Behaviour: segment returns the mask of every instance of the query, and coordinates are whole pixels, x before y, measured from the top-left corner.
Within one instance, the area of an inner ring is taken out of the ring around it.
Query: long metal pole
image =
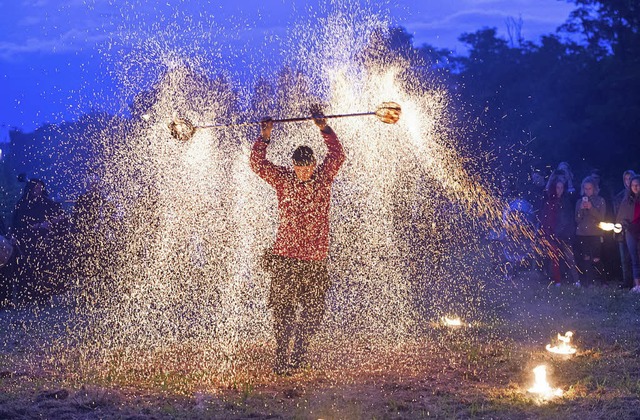
[[[212,125],[208,125],[196,126],[194,127],[200,129],[209,128],[213,128],[236,127],[241,126],[252,125],[261,123],[261,121],[251,121],[250,122],[240,123],[220,124]],[[321,117],[327,119],[349,117],[372,115],[375,115],[377,112],[367,112],[363,113],[351,113],[347,114],[327,115]],[[290,122],[297,122],[301,121],[312,120],[313,118],[311,115],[306,117],[299,117],[279,119],[275,119],[271,120],[275,123]]]

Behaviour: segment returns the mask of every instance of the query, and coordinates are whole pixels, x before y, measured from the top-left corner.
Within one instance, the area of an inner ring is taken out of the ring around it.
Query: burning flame
[[[576,353],[577,348],[570,344],[571,338],[573,334],[570,330],[563,335],[558,334],[557,339],[558,337],[559,345],[555,346],[550,346],[552,345],[547,343],[546,350],[553,353],[560,354],[571,355]]]
[[[462,326],[463,324],[460,318],[458,317],[450,318],[446,316],[442,317],[442,321],[444,325],[453,327]]]
[[[599,228],[605,231],[612,231],[615,233],[621,233],[622,231],[622,225],[618,223],[600,222],[599,224]]]
[[[551,387],[547,381],[547,374],[545,365],[540,365],[533,369],[535,377],[535,381],[532,387],[528,389],[528,392],[539,395],[542,399],[550,399],[556,397],[563,396],[563,391],[559,388],[555,389],[551,388]]]

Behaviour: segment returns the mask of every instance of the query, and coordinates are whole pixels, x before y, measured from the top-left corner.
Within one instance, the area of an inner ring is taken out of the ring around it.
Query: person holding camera
[[[599,188],[598,183],[592,176],[588,176],[582,181],[581,188],[581,194],[582,198],[576,204],[575,214],[577,227],[576,228],[577,261],[581,274],[581,281],[575,286],[592,286],[597,282],[601,284],[604,283],[604,266],[602,262],[602,246],[604,239],[599,224],[604,221],[606,210],[606,204],[604,198],[599,196]]]
[[[289,374],[290,370],[308,366],[307,353],[309,343],[321,322],[325,311],[325,296],[330,286],[327,264],[329,241],[329,217],[331,190],[333,181],[345,159],[343,148],[337,137],[318,108],[313,108],[312,113],[314,123],[319,128],[327,149],[327,154],[322,164],[317,164],[312,148],[303,145],[296,148],[292,155],[292,168],[275,165],[266,158],[267,148],[271,140],[273,121],[269,117],[261,122],[261,134],[253,146],[250,158],[250,164],[253,171],[275,189],[278,202],[279,222],[275,244],[263,259],[264,267],[271,277],[268,305],[273,310],[273,326],[276,343],[274,372],[279,375]],[[293,352],[288,350],[293,340]]]

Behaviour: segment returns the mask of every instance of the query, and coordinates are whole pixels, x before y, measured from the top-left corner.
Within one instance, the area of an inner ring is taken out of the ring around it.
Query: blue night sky
[[[309,0],[192,0],[0,0],[3,20],[0,30],[0,126],[15,126],[29,132],[47,121],[53,123],[74,118],[98,104],[109,111],[123,106],[109,103],[117,100],[114,94],[113,64],[121,49],[134,41],[157,36],[160,28],[167,28],[172,35],[169,44],[183,45],[193,43],[217,52],[224,66],[235,72],[246,63],[278,64],[276,57],[294,24],[331,11],[334,3],[352,5],[356,3]],[[465,32],[473,32],[483,27],[496,27],[501,35],[506,37],[506,19],[523,19],[522,34],[526,40],[537,41],[540,35],[552,33],[566,20],[574,5],[558,0],[393,0],[373,2],[361,0],[365,8],[389,17],[390,24],[404,26],[414,37],[414,45],[426,43],[439,47],[463,51],[456,37]],[[270,62],[262,57],[270,57],[277,62]]]

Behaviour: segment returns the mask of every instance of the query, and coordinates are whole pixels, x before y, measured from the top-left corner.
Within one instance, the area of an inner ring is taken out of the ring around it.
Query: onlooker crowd
[[[605,186],[601,184],[600,173],[595,169],[585,176],[580,183],[576,182],[570,166],[567,162],[561,162],[549,176],[544,187],[544,176],[538,171],[532,171],[527,187],[520,192],[519,199],[527,199],[535,210],[539,225],[539,235],[537,239],[542,245],[537,247],[543,255],[545,269],[552,283],[559,286],[566,281],[580,288],[608,284],[616,275],[613,271],[620,267],[622,287],[640,293],[640,177],[632,170],[627,170],[622,173],[623,189],[614,196],[608,193]],[[607,255],[605,247],[611,239],[617,246],[619,255]],[[613,233],[609,233],[605,221],[617,223]]]
[[[558,286],[565,282],[581,287],[609,284],[616,275],[611,272],[620,267],[622,287],[640,293],[640,178],[632,169],[622,172],[623,187],[614,197],[605,192],[598,171],[593,171],[577,183],[569,163],[561,162],[545,181],[545,176],[538,171],[531,172],[528,187],[518,193],[512,184],[503,181],[501,186],[511,201],[508,209],[527,213],[527,222],[537,227],[536,248],[545,260],[546,271],[552,283]],[[12,303],[44,301],[66,289],[72,280],[82,277],[81,282],[92,281],[100,273],[107,271],[104,264],[109,264],[108,231],[105,227],[109,222],[107,214],[115,212],[94,181],[78,199],[70,216],[63,209],[61,204],[50,198],[44,182],[38,179],[28,179],[17,203],[9,227],[0,217],[0,308]],[[604,232],[601,223],[613,221],[619,225],[615,233]],[[607,255],[605,247],[608,240],[617,247],[617,255]],[[521,259],[527,254],[516,247],[510,247],[510,251]]]
[[[6,226],[0,217],[0,308],[13,304],[33,302],[42,303],[48,301],[51,297],[64,291],[69,287],[72,278],[80,276],[91,277],[91,269],[95,270],[95,265],[86,263],[89,259],[93,259],[102,252],[100,248],[104,241],[96,240],[95,235],[100,235],[101,227],[97,225],[102,217],[100,213],[105,206],[106,201],[95,186],[90,186],[85,194],[80,196],[70,217],[60,203],[51,198],[43,181],[33,178],[27,180],[22,195],[15,205],[10,226]]]

